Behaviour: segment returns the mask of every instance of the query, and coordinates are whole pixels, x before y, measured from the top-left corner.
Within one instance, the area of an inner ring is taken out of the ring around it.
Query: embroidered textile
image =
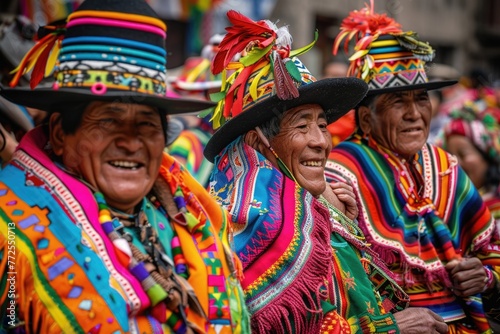
[[[354,332],[361,328],[371,328],[377,332],[398,332],[391,314],[386,313],[382,300],[369,280],[368,258],[364,257],[362,242],[351,235],[347,228],[332,217],[326,207],[309,193],[289,178],[285,176],[257,151],[243,143],[241,136],[223,151],[216,161],[210,184],[211,193],[223,206],[227,207],[235,229],[234,243],[237,254],[242,262],[245,277],[242,282],[247,304],[252,317],[252,332],[257,333],[318,333],[321,325],[321,333]],[[390,279],[381,271],[380,280]]]
[[[360,204],[359,223],[374,251],[380,254],[395,274],[398,282],[410,296],[412,306],[423,306],[431,309],[442,316],[447,322],[465,318],[468,313],[481,333],[488,329],[481,306],[481,298],[471,297],[464,301],[458,299],[449,288],[451,284],[444,266],[450,260],[474,254],[483,260],[485,264],[497,265],[500,261],[498,234],[492,221],[491,216],[480,196],[454,158],[441,149],[427,143],[412,161],[404,161],[371,140],[362,139],[356,136],[333,149],[326,170],[327,180],[351,180]]]
[[[24,321],[24,330],[35,333],[125,333],[129,332],[166,333],[177,333],[180,328],[171,328],[163,321],[167,316],[165,309],[152,306],[153,302],[128,266],[130,255],[108,237],[99,221],[98,206],[91,191],[80,181],[69,175],[53,163],[42,147],[47,141],[42,129],[37,129],[25,135],[13,160],[0,174],[0,242],[1,258],[0,265],[1,311],[4,316],[13,300],[16,306],[16,321]],[[147,216],[158,233],[168,256],[173,256],[177,270],[180,252],[189,269],[188,282],[193,288],[206,317],[186,308],[187,320],[204,333],[247,333],[249,326],[240,288],[234,273],[234,265],[227,238],[229,226],[224,213],[197,182],[168,155],[164,155],[156,188],[161,179],[170,186],[169,192],[179,189],[189,214],[196,218],[194,225],[182,220],[182,215],[170,220],[163,209],[146,203]],[[9,236],[15,230],[16,300],[8,295],[7,280],[11,271],[8,266]]]

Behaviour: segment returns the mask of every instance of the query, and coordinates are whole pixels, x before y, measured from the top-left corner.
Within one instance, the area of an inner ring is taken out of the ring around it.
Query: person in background
[[[496,108],[490,108],[484,109],[482,105],[473,101],[469,101],[464,104],[462,108],[452,111],[450,115],[450,122],[443,128],[440,136],[440,140],[437,144],[450,153],[457,157],[458,162],[467,174],[475,187],[478,189],[484,201],[495,219],[500,221],[500,127],[499,123],[500,117],[500,109]]]
[[[214,74],[233,68],[234,73],[227,78],[223,77],[221,98],[212,115],[213,124],[217,129],[205,148],[205,156],[215,164],[210,180],[210,192],[229,212],[235,230],[234,243],[237,254],[242,262],[244,276],[242,283],[251,319],[252,333],[446,333],[447,327],[441,317],[426,309],[405,309],[408,300],[378,257],[369,247],[362,233],[353,220],[357,215],[351,187],[343,183],[328,186],[325,181],[324,168],[331,146],[331,137],[326,127],[351,109],[364,97],[367,87],[362,80],[354,78],[330,78],[317,81],[297,57],[312,48],[314,43],[296,50],[291,49],[292,38],[286,27],[279,27],[267,20],[255,22],[235,11],[229,11],[227,15],[231,24],[212,65]],[[231,61],[233,54],[242,53],[238,61]]]
[[[498,297],[500,285],[500,250],[499,230],[480,195],[455,158],[440,148],[427,143],[432,109],[427,91],[450,85],[455,81],[428,81],[424,67],[425,61],[431,61],[435,51],[427,43],[420,41],[415,33],[402,31],[401,27],[393,18],[374,12],[373,3],[360,11],[351,12],[341,25],[341,31],[335,41],[335,50],[346,37],[356,39],[356,55],[351,57],[351,71],[348,75],[364,78],[370,88],[366,97],[356,108],[357,131],[355,136],[335,147],[330,155],[325,174],[329,182],[350,181],[356,194],[359,212],[358,223],[372,247],[388,264],[398,283],[410,297],[410,305],[427,308],[442,316],[448,325],[450,333],[492,333],[485,312],[498,312],[498,305],[490,303]]]
[[[14,103],[26,105],[50,112],[48,124],[34,128],[22,138],[11,160],[0,173],[0,332],[27,333],[249,333],[249,320],[239,279],[239,262],[230,247],[231,227],[226,213],[185,169],[164,151],[170,126],[167,115],[197,112],[212,106],[210,102],[166,97],[166,26],[144,0],[86,0],[68,18],[64,25],[47,27],[41,31],[38,42],[23,61],[9,88],[1,88],[0,95]],[[53,86],[36,87],[44,73],[51,70],[55,61]],[[30,84],[34,89],[16,87],[16,82],[33,65]]]
[[[176,117],[184,123],[184,129],[177,140],[172,143],[168,148],[170,154],[183,165],[204,187],[208,189],[209,176],[212,170],[213,166],[203,155],[203,151],[209,139],[213,133],[213,130],[206,115],[184,115]],[[220,91],[221,81],[220,75],[213,75],[210,70],[211,61],[218,49],[218,46],[224,35],[216,34],[210,38],[207,45],[205,45],[199,57],[192,57],[188,58],[178,76],[168,78],[172,87],[172,91],[182,97],[186,97],[203,100],[210,101],[210,94]]]

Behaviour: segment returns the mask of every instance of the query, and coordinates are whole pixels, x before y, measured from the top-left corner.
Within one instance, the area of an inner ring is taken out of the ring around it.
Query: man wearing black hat
[[[335,49],[346,36],[357,37],[356,54],[351,57],[350,75],[363,78],[370,87],[367,96],[356,108],[357,133],[332,150],[326,168],[327,179],[331,181],[350,181],[358,198],[359,224],[372,248],[387,262],[398,283],[410,297],[410,305],[428,308],[441,316],[449,326],[449,332],[470,333],[486,333],[491,331],[484,312],[493,311],[490,299],[498,293],[500,273],[500,238],[499,231],[481,197],[454,157],[433,145],[427,144],[432,110],[427,91],[450,85],[455,81],[428,81],[424,67],[425,61],[431,61],[435,53],[428,44],[420,41],[414,33],[401,31],[400,25],[388,16],[374,13],[373,7],[353,12],[342,22],[341,31],[335,42]]]
[[[228,237],[230,229],[226,214],[189,173],[164,151],[170,125],[167,115],[201,110],[211,106],[209,102],[166,98],[166,76],[165,25],[143,0],[87,0],[69,16],[66,25],[46,26],[38,42],[21,63],[12,85],[32,66],[31,83],[33,88],[56,63],[53,87],[29,89],[12,88],[0,90],[0,95],[13,102],[48,111],[50,115],[49,124],[28,132],[20,143],[11,161],[0,173],[0,298],[1,329],[37,333],[249,333],[249,323],[238,278],[238,261],[230,249]]]

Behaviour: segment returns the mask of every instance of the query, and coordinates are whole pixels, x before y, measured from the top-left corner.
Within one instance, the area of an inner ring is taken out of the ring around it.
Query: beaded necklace
[[[103,229],[113,243],[120,251],[128,256],[126,260],[122,258],[122,265],[128,267],[133,276],[138,280],[149,298],[152,308],[151,314],[161,323],[166,323],[177,333],[188,333],[192,331],[187,327],[187,319],[185,311],[188,298],[184,280],[175,273],[172,262],[167,257],[159,242],[157,242],[155,232],[150,223],[143,218],[135,221],[140,224],[142,242],[148,254],[144,254],[132,244],[132,235],[120,234],[121,228],[120,223],[116,224],[116,218],[112,218],[110,209],[107,205],[102,193],[98,192],[94,194],[99,207],[99,221]],[[187,268],[184,264],[183,275],[187,275]],[[179,199],[175,204],[184,204]],[[137,217],[142,216],[140,212]]]

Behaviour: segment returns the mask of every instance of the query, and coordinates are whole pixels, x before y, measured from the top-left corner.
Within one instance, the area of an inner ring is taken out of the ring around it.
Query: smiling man
[[[231,250],[229,242],[230,230],[226,213],[185,169],[164,151],[173,131],[167,115],[194,112],[213,106],[210,102],[166,98],[166,26],[144,0],[87,0],[69,16],[65,27],[45,27],[32,54],[42,53],[34,66],[33,87],[45,70],[45,60],[53,44],[61,45],[52,88],[18,89],[1,89],[0,94],[16,103],[49,111],[49,122],[28,132],[20,143],[11,161],[0,174],[0,332],[13,333],[210,333],[249,333],[249,320],[238,278],[239,262]]]
[[[357,78],[332,78],[317,81],[297,57],[313,45],[291,51],[291,38],[286,27],[277,28],[270,20],[255,22],[234,11],[228,11],[228,17],[233,26],[227,28],[228,33],[222,42],[213,63],[215,73],[231,68],[237,72],[223,83],[224,90],[212,116],[214,124],[223,124],[210,139],[204,152],[207,159],[215,162],[210,183],[211,194],[229,211],[234,227],[234,245],[243,267],[242,285],[251,318],[252,333],[357,333],[361,332],[414,333],[417,328],[423,333],[446,333],[447,327],[440,317],[426,309],[405,309],[408,301],[405,294],[388,275],[388,270],[371,250],[353,220],[358,213],[351,209],[356,206],[351,187],[344,182],[330,186],[325,182],[324,167],[333,143],[327,126],[350,110],[363,98],[368,86]],[[238,62],[229,62],[233,54],[242,52]]]
[[[327,179],[332,182],[349,181],[353,186],[359,205],[358,222],[372,248],[387,262],[397,282],[410,295],[410,306],[425,307],[440,315],[446,322],[453,333],[487,333],[491,330],[484,314],[490,311],[498,313],[498,308],[492,306],[498,297],[500,265],[499,232],[479,194],[454,157],[441,149],[426,143],[432,114],[431,104],[427,91],[454,84],[450,81],[428,82],[423,60],[431,60],[435,53],[428,44],[419,41],[414,34],[401,31],[399,24],[386,16],[375,13],[368,7],[360,11],[356,11],[343,21],[341,33],[334,43],[337,48],[345,36],[359,38],[349,75],[363,77],[370,87],[367,96],[356,108],[357,131],[354,136],[332,149],[326,168]]]

